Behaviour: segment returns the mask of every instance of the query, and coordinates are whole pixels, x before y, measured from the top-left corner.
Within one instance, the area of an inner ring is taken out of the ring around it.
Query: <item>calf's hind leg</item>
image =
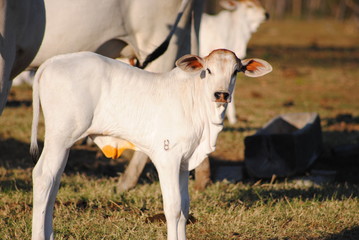
[[[50,240],[54,239],[52,223],[54,205],[57,193],[59,188],[61,176],[65,167],[68,158],[69,150],[56,144],[49,144],[45,142],[44,149],[33,171],[33,208],[32,231],[32,240]]]

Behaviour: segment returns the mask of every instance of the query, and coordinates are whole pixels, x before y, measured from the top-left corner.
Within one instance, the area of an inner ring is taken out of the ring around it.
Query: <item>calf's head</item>
[[[232,51],[224,49],[213,50],[208,56],[202,58],[195,55],[186,55],[177,60],[176,65],[178,67],[184,71],[189,73],[198,74],[205,87],[205,94],[211,101],[221,105],[229,103],[234,89],[237,75],[238,72],[243,72],[246,76],[253,77],[260,77],[272,71],[271,65],[266,61],[259,59],[250,59],[240,60]]]

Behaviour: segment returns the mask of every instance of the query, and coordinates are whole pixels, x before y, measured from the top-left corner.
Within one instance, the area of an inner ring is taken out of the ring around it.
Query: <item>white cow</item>
[[[179,54],[185,54],[190,53],[192,47],[196,50],[197,46],[191,45],[191,25],[195,19],[195,28],[198,29],[200,21],[203,0],[169,0],[165,1],[157,0],[109,0],[103,1],[99,5],[97,0],[63,0],[59,1],[45,0],[47,22],[44,39],[39,51],[30,67],[37,67],[50,58],[60,54],[84,51],[96,52],[111,58],[124,57],[136,57],[142,65],[150,54],[161,45],[170,34],[172,28],[176,23],[176,18],[180,16],[177,28],[172,30],[174,34],[166,52],[149,66],[147,70],[158,72],[171,70]]]
[[[247,45],[251,36],[257,29],[269,16],[258,0],[242,0],[238,1],[234,0],[220,0],[219,3],[224,9],[215,15],[211,15],[203,13],[201,22],[200,35],[200,55],[204,56],[211,52],[211,50],[219,48],[225,48],[236,52],[237,56],[242,59],[246,56]],[[228,120],[230,124],[235,124],[237,121],[234,100],[228,106],[227,114]]]
[[[58,191],[61,176],[67,161],[70,147],[77,141],[87,136],[91,137],[107,157],[118,157],[125,148],[139,150],[150,156],[158,172],[163,198],[169,240],[186,239],[185,228],[189,210],[188,179],[189,171],[199,165],[208,154],[214,151],[218,133],[222,130],[224,113],[234,87],[238,71],[252,77],[262,76],[272,70],[271,65],[262,60],[254,59],[240,61],[233,52],[226,50],[216,50],[204,58],[193,55],[185,55],[176,62],[177,68],[165,73],[151,73],[103,56],[86,52],[58,56],[46,61],[36,73],[33,87],[33,106],[34,110],[31,143],[31,153],[37,153],[37,127],[41,102],[45,123],[45,132],[44,149],[33,171],[33,216],[32,239],[53,239],[52,218],[54,202]]]
[[[0,0],[0,50],[1,57],[0,58],[0,115],[1,115],[6,103],[9,92],[12,85],[11,80],[28,66],[35,56],[40,46],[42,40],[45,27],[45,12],[43,0],[29,0],[25,1],[17,0]]]
[[[177,58],[188,53],[198,53],[199,26],[202,12],[203,0],[169,0],[165,1],[157,0],[107,0],[98,4],[98,0],[63,0],[59,1],[45,0],[46,12],[46,28],[43,42],[35,58],[30,65],[29,69],[36,69],[45,61],[54,56],[67,53],[86,51],[95,52],[108,57],[117,58],[137,59],[140,66],[147,65],[146,59],[154,52],[160,57],[151,63],[146,69],[150,71],[159,72],[168,71],[172,69]],[[31,75],[27,73],[17,78],[16,83],[22,83],[25,77]],[[167,50],[160,44],[165,43],[169,44]]]

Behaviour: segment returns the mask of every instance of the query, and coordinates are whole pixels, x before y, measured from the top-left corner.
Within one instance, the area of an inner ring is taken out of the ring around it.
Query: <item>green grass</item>
[[[318,112],[322,120],[323,139],[326,148],[343,144],[359,144],[359,34],[349,22],[340,23],[329,20],[307,21],[286,20],[281,22],[274,21],[263,24],[250,43],[248,57],[257,57],[266,59],[274,66],[274,72],[262,78],[254,79],[240,76],[237,83],[235,99],[239,122],[231,127],[225,121],[225,128],[218,138],[216,151],[211,155],[212,159],[228,161],[243,161],[243,139],[254,132],[270,119],[281,113],[310,111]],[[202,240],[206,239],[277,240],[330,240],[339,239],[352,240],[359,239],[359,201],[358,168],[357,164],[349,167],[341,166],[342,179],[320,186],[304,183],[295,179],[282,179],[272,182],[247,179],[240,183],[216,182],[202,192],[196,192],[193,188],[193,180],[190,180],[191,212],[196,221],[188,226],[188,239]],[[149,222],[148,218],[162,212],[161,192],[155,172],[151,166],[141,178],[141,183],[135,189],[120,195],[115,192],[117,174],[122,172],[131,155],[128,151],[121,160],[111,160],[97,155],[97,148],[78,145],[72,148],[55,207],[54,224],[57,239],[165,239],[166,228],[163,222]],[[29,239],[31,235],[32,192],[31,173],[34,164],[28,154],[32,113],[31,102],[31,88],[22,86],[13,89],[8,106],[0,118],[0,239]],[[43,140],[44,128],[41,119],[38,133],[40,144]]]

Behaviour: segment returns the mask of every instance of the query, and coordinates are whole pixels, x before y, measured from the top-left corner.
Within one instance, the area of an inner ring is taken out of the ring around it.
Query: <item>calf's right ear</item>
[[[204,65],[205,65],[203,60],[201,57],[194,55],[189,54],[183,56],[179,59],[176,62],[176,66],[186,72],[192,72],[192,73],[200,71],[204,69]]]
[[[220,0],[219,3],[220,6],[226,10],[231,11],[232,11],[236,10],[238,6],[236,1],[232,0]]]
[[[246,59],[241,61],[242,65],[241,70],[246,76],[253,77],[259,77],[264,75],[272,71],[272,66],[267,62],[261,59],[251,58],[253,59]]]

